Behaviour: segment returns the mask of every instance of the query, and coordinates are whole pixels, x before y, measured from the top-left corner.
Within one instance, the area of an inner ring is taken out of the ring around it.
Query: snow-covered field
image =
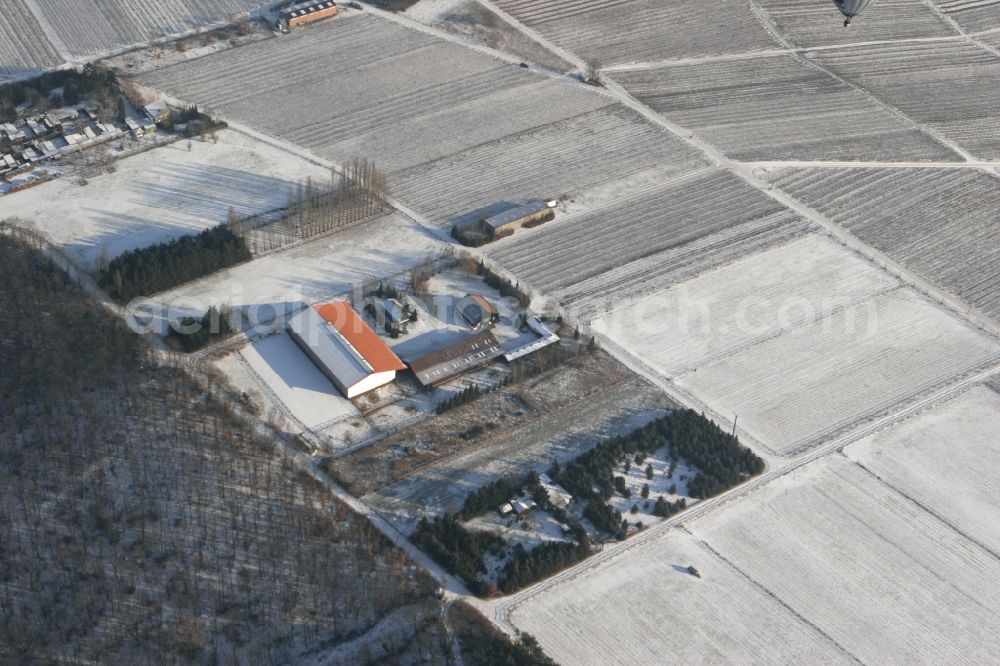
[[[915,169],[821,169],[777,169],[766,174],[769,182],[848,230],[860,239],[955,295],[1000,323],[1000,247],[997,212],[1000,207],[1000,179],[977,170]]]
[[[968,536],[996,552],[1000,551],[1000,467],[1000,393],[986,385],[977,385],[958,396],[852,445],[844,450],[848,458],[861,464],[887,484],[909,497]]]
[[[206,310],[210,305],[224,303],[243,309],[259,306],[269,306],[256,310],[259,323],[265,323],[272,306],[299,306],[351,292],[365,281],[399,275],[429,256],[439,254],[445,245],[399,213],[391,213],[356,226],[291,247],[215,273],[154,296],[156,304]]]
[[[270,391],[306,428],[313,429],[332,422],[360,414],[354,405],[340,394],[338,390],[286,333],[282,332],[262,339],[237,351],[264,385],[250,388],[265,392]]]
[[[883,271],[820,234],[813,234],[782,246],[748,257],[739,263],[707,272],[679,285],[623,305],[608,316],[592,322],[593,329],[623,345],[668,377],[682,374],[774,336],[782,331],[898,286],[897,282]]]
[[[648,0],[611,0],[599,3],[564,0],[494,0],[494,4],[558,45],[581,57],[590,64],[599,66],[706,55],[730,54],[778,47],[744,1],[736,0],[718,0],[708,3],[698,0],[673,0],[669,2],[652,2]]]
[[[52,45],[24,0],[4,0],[0,16],[0,83],[9,78],[20,78],[38,73],[42,70],[61,64],[62,59]]]
[[[854,89],[814,67],[805,64],[790,54],[739,60],[723,60],[667,65],[657,68],[615,72],[611,74],[629,93],[673,122],[692,130],[734,159],[745,160],[843,160],[944,161],[960,159],[956,153]]]
[[[64,46],[69,57],[84,58],[188,31],[206,25],[231,20],[265,4],[266,0],[32,0],[31,4],[39,20],[51,27],[50,36]]]
[[[532,230],[520,230],[509,238],[488,246],[487,250],[496,260],[534,288],[550,292],[576,284],[585,279],[620,267],[630,262],[738,224],[777,216],[783,212],[782,206],[728,172],[711,170],[659,186],[609,206],[551,222]]]
[[[1000,343],[907,288],[863,258],[816,233],[742,259],[641,298],[625,302],[592,324],[594,329],[722,415],[738,415],[741,430],[773,452],[786,453],[816,443],[984,365],[1000,361]]]
[[[652,540],[527,600],[513,611],[512,620],[516,627],[535,636],[549,655],[562,664],[590,665],[679,663],[684,664],[849,663],[851,659],[834,644],[740,574],[699,546],[698,541],[681,532],[675,532]],[[693,563],[703,577],[695,578],[684,570]]]
[[[337,162],[363,154],[385,172],[393,195],[411,208],[442,225],[471,211],[506,201],[515,202],[602,189],[610,200],[654,180],[662,180],[705,164],[703,159],[678,139],[592,87],[566,80],[554,80],[424,33],[369,15],[348,15],[278,39],[265,40],[140,75],[143,84],[210,109],[231,120],[306,149],[322,158]],[[290,105],[297,110],[291,117],[286,110]]]
[[[285,206],[297,183],[308,177],[329,181],[329,172],[289,153],[230,130],[218,132],[218,141],[183,140],[114,162],[115,171],[90,178],[84,187],[73,178],[65,177],[3,198],[3,217],[16,216],[31,221],[54,242],[86,265],[93,266],[106,245],[111,259],[127,250],[197,232],[226,221],[230,206],[242,217]]]
[[[1000,76],[1000,56],[977,45],[962,41],[863,45],[816,52],[814,56],[818,62],[924,125],[939,131],[975,156],[984,159],[1000,159],[1000,134],[996,131],[1000,118],[1000,86],[995,85]]]
[[[908,289],[902,287],[872,296],[819,319],[810,320],[679,377],[675,381],[718,412],[738,415],[740,427],[773,451],[789,453],[818,443],[841,431],[864,422],[977,369],[1000,361],[1000,343]]]
[[[1000,577],[1000,560],[848,460],[836,455],[811,463],[771,483],[731,506],[686,525],[743,574],[829,637],[862,663],[996,663],[1000,658],[1000,644],[994,639],[1000,631],[1000,601],[995,586]],[[660,603],[671,603],[671,597],[660,597]]]

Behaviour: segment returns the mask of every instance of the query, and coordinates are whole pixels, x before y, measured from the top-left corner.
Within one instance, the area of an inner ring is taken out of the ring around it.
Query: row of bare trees
[[[340,229],[385,212],[389,195],[386,177],[367,158],[355,158],[330,171],[330,183],[318,184],[310,178],[300,182],[289,194],[288,204],[281,219],[256,226],[250,221],[242,221],[231,211],[229,225],[244,237],[252,253],[261,254],[310,238]]]

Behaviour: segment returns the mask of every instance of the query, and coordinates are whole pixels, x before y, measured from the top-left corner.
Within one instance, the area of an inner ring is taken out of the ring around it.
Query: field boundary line
[[[744,580],[754,588],[776,603],[799,621],[804,624],[856,664],[864,664],[855,655],[811,620],[795,609],[775,592],[745,572],[709,544],[706,540],[696,536],[683,526],[682,531],[690,535],[701,549],[713,556],[736,575]]]
[[[843,451],[838,452],[847,462],[856,466],[882,486],[914,505],[963,539],[978,547],[994,559],[1000,562],[1000,554],[977,539],[966,533],[939,514],[891,483],[885,480],[861,462],[850,457]]]
[[[488,0],[475,0],[476,3],[491,11],[508,24],[521,33],[568,63],[575,65],[581,73],[586,71],[589,65],[585,60],[573,53],[559,46],[501,8]]]

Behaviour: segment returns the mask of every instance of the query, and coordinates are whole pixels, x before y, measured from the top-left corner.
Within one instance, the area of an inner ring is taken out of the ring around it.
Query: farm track
[[[616,71],[613,78],[636,98],[676,124],[690,128],[731,157],[740,160],[822,159],[855,160],[896,159],[911,161],[958,161],[959,156],[898,116],[813,65],[801,62],[794,54],[786,54],[749,60],[730,60]]]
[[[773,48],[774,42],[746,10],[745,3],[730,0],[721,0],[710,5],[694,0],[666,3],[652,3],[641,0],[614,0],[608,4],[590,0],[574,3],[563,0],[494,0],[491,4],[564,50],[571,52],[585,61],[599,66],[623,62],[645,61],[667,57],[742,52]],[[670,38],[664,39],[664,32],[669,32]]]

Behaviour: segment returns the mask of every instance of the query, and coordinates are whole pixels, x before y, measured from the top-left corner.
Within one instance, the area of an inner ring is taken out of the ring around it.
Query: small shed
[[[473,329],[494,326],[499,320],[499,311],[480,294],[467,293],[456,305],[456,311],[469,325]]]

